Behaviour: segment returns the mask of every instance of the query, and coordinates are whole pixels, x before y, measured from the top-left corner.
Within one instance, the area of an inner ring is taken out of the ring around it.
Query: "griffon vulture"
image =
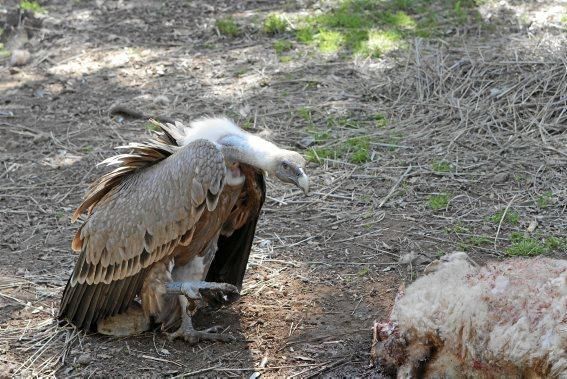
[[[86,211],[87,217],[72,241],[72,249],[80,253],[77,263],[64,291],[58,318],[81,329],[114,335],[127,335],[149,329],[150,323],[161,324],[162,330],[176,330],[169,336],[182,338],[191,343],[201,339],[226,340],[226,336],[216,333],[216,327],[199,332],[193,328],[191,317],[195,310],[203,301],[210,305],[223,305],[237,298],[241,287],[260,211],[265,198],[265,172],[308,193],[309,179],[305,172],[305,160],[300,154],[280,148],[270,142],[244,131],[225,118],[199,120],[186,127],[179,123],[165,125],[154,121],[159,130],[150,141],[121,147],[132,151],[107,159],[103,163],[119,166],[103,176],[93,184],[86,198],[73,215],[73,221]]]

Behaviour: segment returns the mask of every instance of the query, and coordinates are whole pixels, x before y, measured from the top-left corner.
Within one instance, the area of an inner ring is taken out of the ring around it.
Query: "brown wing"
[[[79,259],[64,292],[60,308],[59,319],[68,321],[80,328],[89,329],[95,327],[98,320],[124,311],[131,303],[141,287],[146,270],[153,264],[170,255],[176,246],[190,244],[195,226],[205,209],[214,210],[224,186],[226,171],[223,155],[214,143],[199,139],[181,148],[158,163],[131,173],[95,203],[90,216],[78,231],[73,242],[73,248],[80,251]]]
[[[263,175],[250,166],[241,165],[242,170],[246,177],[245,185],[236,204],[224,225],[218,241],[218,249],[205,280],[209,281],[229,283],[241,288],[250,253],[261,208],[265,200],[266,187]]]

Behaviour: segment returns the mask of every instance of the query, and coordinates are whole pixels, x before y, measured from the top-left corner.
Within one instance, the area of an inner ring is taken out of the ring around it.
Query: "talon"
[[[192,325],[191,317],[197,309],[199,303],[209,301],[223,305],[235,300],[239,297],[238,288],[232,284],[200,281],[189,281],[185,282],[175,282],[166,284],[166,293],[179,295],[179,300],[182,311],[182,322],[180,327],[172,333],[167,333],[167,337],[171,340],[178,338],[183,338],[187,343],[194,344],[201,340],[218,341],[227,342],[235,339],[231,336],[226,334],[221,334],[222,330],[222,326],[216,326],[200,331],[195,330]]]

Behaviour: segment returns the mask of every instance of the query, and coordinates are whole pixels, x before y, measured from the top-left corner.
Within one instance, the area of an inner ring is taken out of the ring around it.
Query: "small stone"
[[[14,50],[12,53],[10,60],[10,65],[13,66],[23,66],[27,64],[31,61],[31,55],[29,51],[25,50]]]
[[[297,144],[299,147],[305,149],[315,144],[315,140],[313,137],[309,136],[302,138]]]
[[[164,95],[159,95],[154,99],[154,103],[160,105],[165,106],[169,105],[170,101],[168,97]]]
[[[400,264],[409,264],[416,260],[417,257],[416,253],[412,251],[412,252],[407,253],[400,256],[399,261]]]
[[[416,265],[426,265],[431,263],[432,259],[429,257],[425,255],[420,254],[415,260],[414,263]]]
[[[90,354],[84,353],[78,357],[76,362],[81,365],[87,365],[91,362],[91,358]]]
[[[537,219],[533,219],[530,223],[527,229],[528,232],[530,233],[534,232],[538,225],[538,221]]]
[[[502,172],[494,175],[492,179],[493,183],[497,184],[501,184],[506,182],[507,181],[509,177],[509,173],[507,172]]]

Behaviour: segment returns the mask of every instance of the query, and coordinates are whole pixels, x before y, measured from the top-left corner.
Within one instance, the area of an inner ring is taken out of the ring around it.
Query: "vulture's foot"
[[[166,290],[168,294],[184,295],[189,301],[201,300],[214,307],[228,304],[237,300],[240,295],[237,287],[231,284],[223,283],[200,281],[189,281],[185,282],[174,282],[166,284]]]
[[[214,326],[201,331],[195,330],[192,325],[190,318],[186,319],[184,318],[181,326],[175,331],[171,333],[166,333],[170,341],[178,338],[183,339],[190,344],[195,344],[202,340],[215,341],[228,342],[234,339],[229,335],[225,334],[221,334],[223,328],[220,326]]]

